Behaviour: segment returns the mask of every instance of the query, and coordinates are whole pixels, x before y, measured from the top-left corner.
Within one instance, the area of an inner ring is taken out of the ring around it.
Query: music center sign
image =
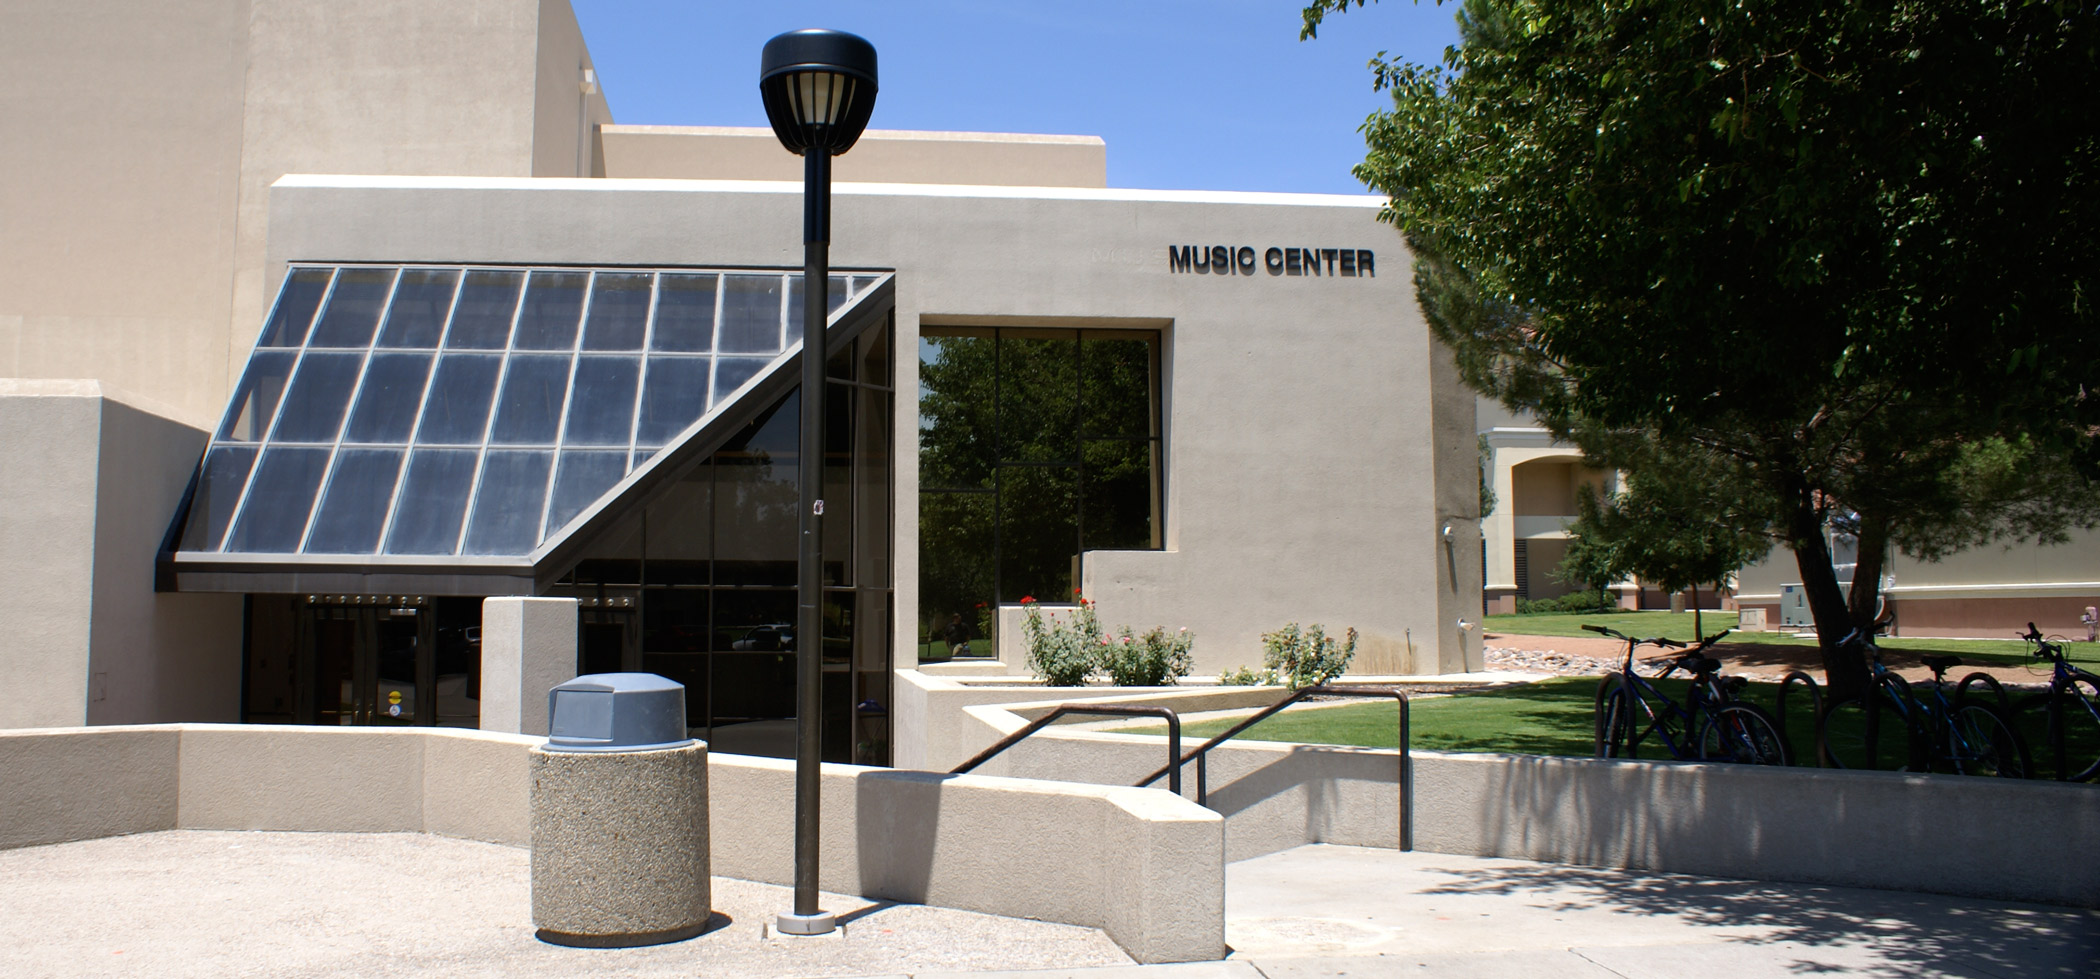
[[[1169,246],[1169,266],[1172,273],[1252,276],[1263,270],[1270,275],[1325,277],[1375,277],[1375,254],[1367,249],[1305,247],[1269,247],[1258,252],[1253,246],[1205,245]]]

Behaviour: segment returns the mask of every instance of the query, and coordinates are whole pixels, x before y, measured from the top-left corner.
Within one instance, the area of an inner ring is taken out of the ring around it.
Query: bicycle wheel
[[[2049,722],[2052,747],[2057,756],[2060,777],[2070,781],[2086,781],[2100,775],[2100,686],[2085,677],[2074,677],[2052,686],[2050,693]]]
[[[1821,763],[1825,767],[1864,770],[1901,770],[1909,766],[1911,743],[1909,727],[1881,695],[1866,699],[1854,697],[1831,701],[1817,723],[1817,741]]]
[[[1786,766],[1791,763],[1790,752],[1777,723],[1761,708],[1745,703],[1730,703],[1715,710],[1703,730],[1699,744],[1701,759],[1749,764]]]
[[[1787,738],[1789,758],[1800,758],[1802,750],[1797,739],[1806,738],[1812,746],[1815,733],[1816,721],[1821,715],[1822,698],[1819,686],[1813,677],[1801,671],[1791,671],[1783,678],[1776,694],[1774,716],[1781,724],[1781,733]],[[1796,687],[1805,689],[1807,697],[1807,712],[1800,715],[1795,709],[1793,699]]]
[[[1633,707],[1622,677],[1612,673],[1601,680],[1596,694],[1594,755],[1601,758],[1630,757],[1629,743],[1631,739],[1633,724]]]
[[[1908,681],[1895,673],[1886,673],[1877,678],[1877,685],[1882,690],[1884,713],[1880,740],[1889,745],[1892,729],[1901,728],[1903,752],[1897,770],[1916,771],[1929,771],[1932,723],[1921,699],[1915,696]]]
[[[1946,729],[1947,740],[1942,753],[1948,768],[1956,774],[2018,778],[2031,777],[2032,767],[2027,748],[2018,734],[1997,711],[1981,703],[1970,703],[1955,708]]]
[[[1989,674],[1974,672],[1964,677],[1960,682],[1954,701],[1957,707],[1973,703],[1981,703],[1998,712],[2002,720],[2013,708],[2001,683]]]

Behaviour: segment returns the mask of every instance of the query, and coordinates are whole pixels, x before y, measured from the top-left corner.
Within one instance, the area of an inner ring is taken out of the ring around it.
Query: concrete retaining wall
[[[1207,960],[1224,956],[1224,821],[1218,814],[1163,792],[1120,787],[825,765],[822,886],[837,892],[1101,928],[1140,962]],[[530,844],[528,750],[539,738],[452,729],[186,725],[0,730],[0,849],[169,829],[424,832],[522,846]],[[711,828],[715,873],[783,885],[792,881],[793,764],[784,760],[710,754]]]
[[[2100,847],[2100,786],[1933,775],[1416,751],[1412,755],[1416,850],[1737,878],[1807,882],[2100,907],[2100,863],[2086,857]],[[1396,847],[1400,804],[1398,753],[1386,750],[1262,742],[1231,742],[1213,751],[1210,762],[1210,803],[1225,819],[1229,861],[1312,842]],[[1166,760],[1162,737],[1051,730],[1027,739],[980,770],[1019,777],[1127,783],[1143,777]],[[962,711],[993,736],[1019,728],[1043,706],[1038,704],[976,706]],[[1194,797],[1194,766],[1184,772],[1184,794]]]

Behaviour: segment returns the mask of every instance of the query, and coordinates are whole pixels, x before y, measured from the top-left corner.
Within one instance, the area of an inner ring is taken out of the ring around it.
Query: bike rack
[[[986,749],[952,770],[950,774],[964,774],[1066,715],[1119,716],[1152,716],[1165,718],[1168,728],[1168,766],[1137,784],[1138,788],[1148,785],[1164,774],[1169,776],[1169,789],[1177,795],[1181,792],[1180,747],[1180,724],[1177,714],[1169,708],[1137,705],[1109,705],[1063,704]]]
[[[1284,709],[1315,695],[1394,697],[1398,704],[1399,806],[1399,850],[1412,851],[1410,716],[1409,700],[1405,692],[1394,687],[1325,684],[1301,688],[1282,700],[1251,716],[1192,750],[1169,761],[1167,765],[1136,784],[1141,787],[1151,784],[1163,776],[1171,776],[1170,786],[1178,795],[1180,767],[1193,759],[1197,766],[1197,803],[1207,806],[1207,755],[1212,749]]]

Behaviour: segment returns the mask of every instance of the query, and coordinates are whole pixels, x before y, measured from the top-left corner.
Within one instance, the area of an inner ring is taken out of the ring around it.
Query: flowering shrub
[[[1220,685],[1254,686],[1259,685],[1276,685],[1281,683],[1276,671],[1272,669],[1257,670],[1243,666],[1236,669],[1221,672],[1218,681]]]
[[[1021,601],[1025,611],[1024,636],[1028,651],[1028,664],[1031,671],[1049,686],[1081,686],[1097,666],[1099,649],[1104,640],[1091,601],[1082,598],[1069,622],[1045,616],[1033,596],[1024,596]]]
[[[1195,637],[1185,627],[1170,635],[1163,627],[1156,627],[1140,636],[1134,636],[1131,629],[1124,627],[1115,635],[1102,638],[1101,665],[1116,686],[1152,686],[1173,685],[1193,668],[1191,650]]]
[[[1355,651],[1358,633],[1352,628],[1347,630],[1345,641],[1340,643],[1325,635],[1323,627],[1317,623],[1302,631],[1294,621],[1278,631],[1264,634],[1262,640],[1265,650],[1265,666],[1282,676],[1292,689],[1324,683],[1343,674]]]

